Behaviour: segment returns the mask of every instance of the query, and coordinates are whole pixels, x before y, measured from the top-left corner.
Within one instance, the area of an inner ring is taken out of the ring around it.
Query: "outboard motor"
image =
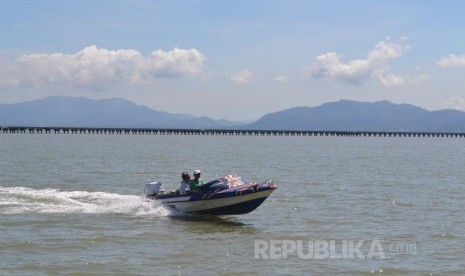
[[[162,183],[161,182],[153,181],[155,182],[151,182],[145,185],[144,190],[145,195],[148,197],[152,196],[156,196],[159,193],[164,193],[164,187]]]

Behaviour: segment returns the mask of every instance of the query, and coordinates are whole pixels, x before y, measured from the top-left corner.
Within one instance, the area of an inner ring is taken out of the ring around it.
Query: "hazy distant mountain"
[[[184,114],[174,114],[158,111],[121,99],[94,100],[86,98],[76,98],[60,96],[14,104],[0,104],[0,126],[40,126],[89,127],[140,128],[202,128],[206,129],[227,128],[285,130],[372,131],[406,131],[429,132],[465,132],[465,112],[453,110],[430,111],[407,104],[395,104],[385,101],[371,103],[343,100],[326,104],[316,107],[297,107],[265,115],[257,121],[251,124],[243,125],[237,122],[222,120],[214,120],[207,117],[196,117]]]
[[[242,127],[252,129],[299,130],[323,130],[346,131],[407,131],[456,132],[465,132],[465,112],[453,110],[429,111],[421,108],[406,104],[395,104],[385,101],[371,103],[342,100],[337,102],[329,103],[316,107],[298,107],[285,110],[278,112],[267,114],[254,123]]]
[[[78,98],[58,96],[37,100],[14,104],[0,104],[0,126],[64,126],[93,127],[148,128],[220,128],[239,124],[235,122],[223,120],[216,121],[206,117],[195,117],[190,115],[180,114],[173,114],[165,112],[156,111],[144,106],[134,104],[126,100],[116,98],[101,100],[94,100],[86,98]]]

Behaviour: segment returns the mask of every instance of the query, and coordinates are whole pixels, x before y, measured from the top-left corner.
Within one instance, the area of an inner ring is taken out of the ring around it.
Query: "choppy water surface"
[[[196,273],[234,275],[294,274],[319,275],[465,275],[465,202],[465,140],[453,138],[274,137],[103,135],[80,135],[0,134],[0,267],[3,275],[78,274],[190,275]],[[188,215],[171,211],[141,197],[144,184],[153,180],[161,180],[169,190],[177,188],[182,170],[202,169],[206,181],[228,174],[239,174],[247,179],[259,181],[271,178],[280,187],[258,209],[248,215],[219,217]],[[361,244],[358,251],[350,249],[348,244]],[[313,256],[308,255],[310,244],[315,251]],[[368,257],[371,246],[376,254]],[[292,245],[303,245],[300,251]],[[283,248],[288,248],[289,254],[283,254]]]

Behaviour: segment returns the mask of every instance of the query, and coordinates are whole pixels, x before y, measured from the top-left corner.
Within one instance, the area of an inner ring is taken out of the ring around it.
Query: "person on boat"
[[[201,171],[199,170],[195,170],[193,174],[194,175],[194,179],[190,180],[189,187],[191,191],[194,191],[206,183],[204,181],[203,179],[200,179]]]
[[[190,181],[191,179],[190,175],[186,172],[183,172],[181,176],[182,177],[182,181],[180,185],[179,191],[181,195],[185,195],[189,190]]]

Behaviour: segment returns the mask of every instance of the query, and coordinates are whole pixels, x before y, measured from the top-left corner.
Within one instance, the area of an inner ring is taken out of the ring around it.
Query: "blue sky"
[[[465,110],[465,2],[458,1],[143,1],[19,1],[3,1],[0,11],[0,103],[11,103],[57,95],[82,96],[97,99],[119,97],[163,111],[237,120],[254,120],[267,113],[297,106],[316,106],[323,103],[345,99],[364,101],[388,100],[397,103],[409,103],[432,110],[451,108]]]

